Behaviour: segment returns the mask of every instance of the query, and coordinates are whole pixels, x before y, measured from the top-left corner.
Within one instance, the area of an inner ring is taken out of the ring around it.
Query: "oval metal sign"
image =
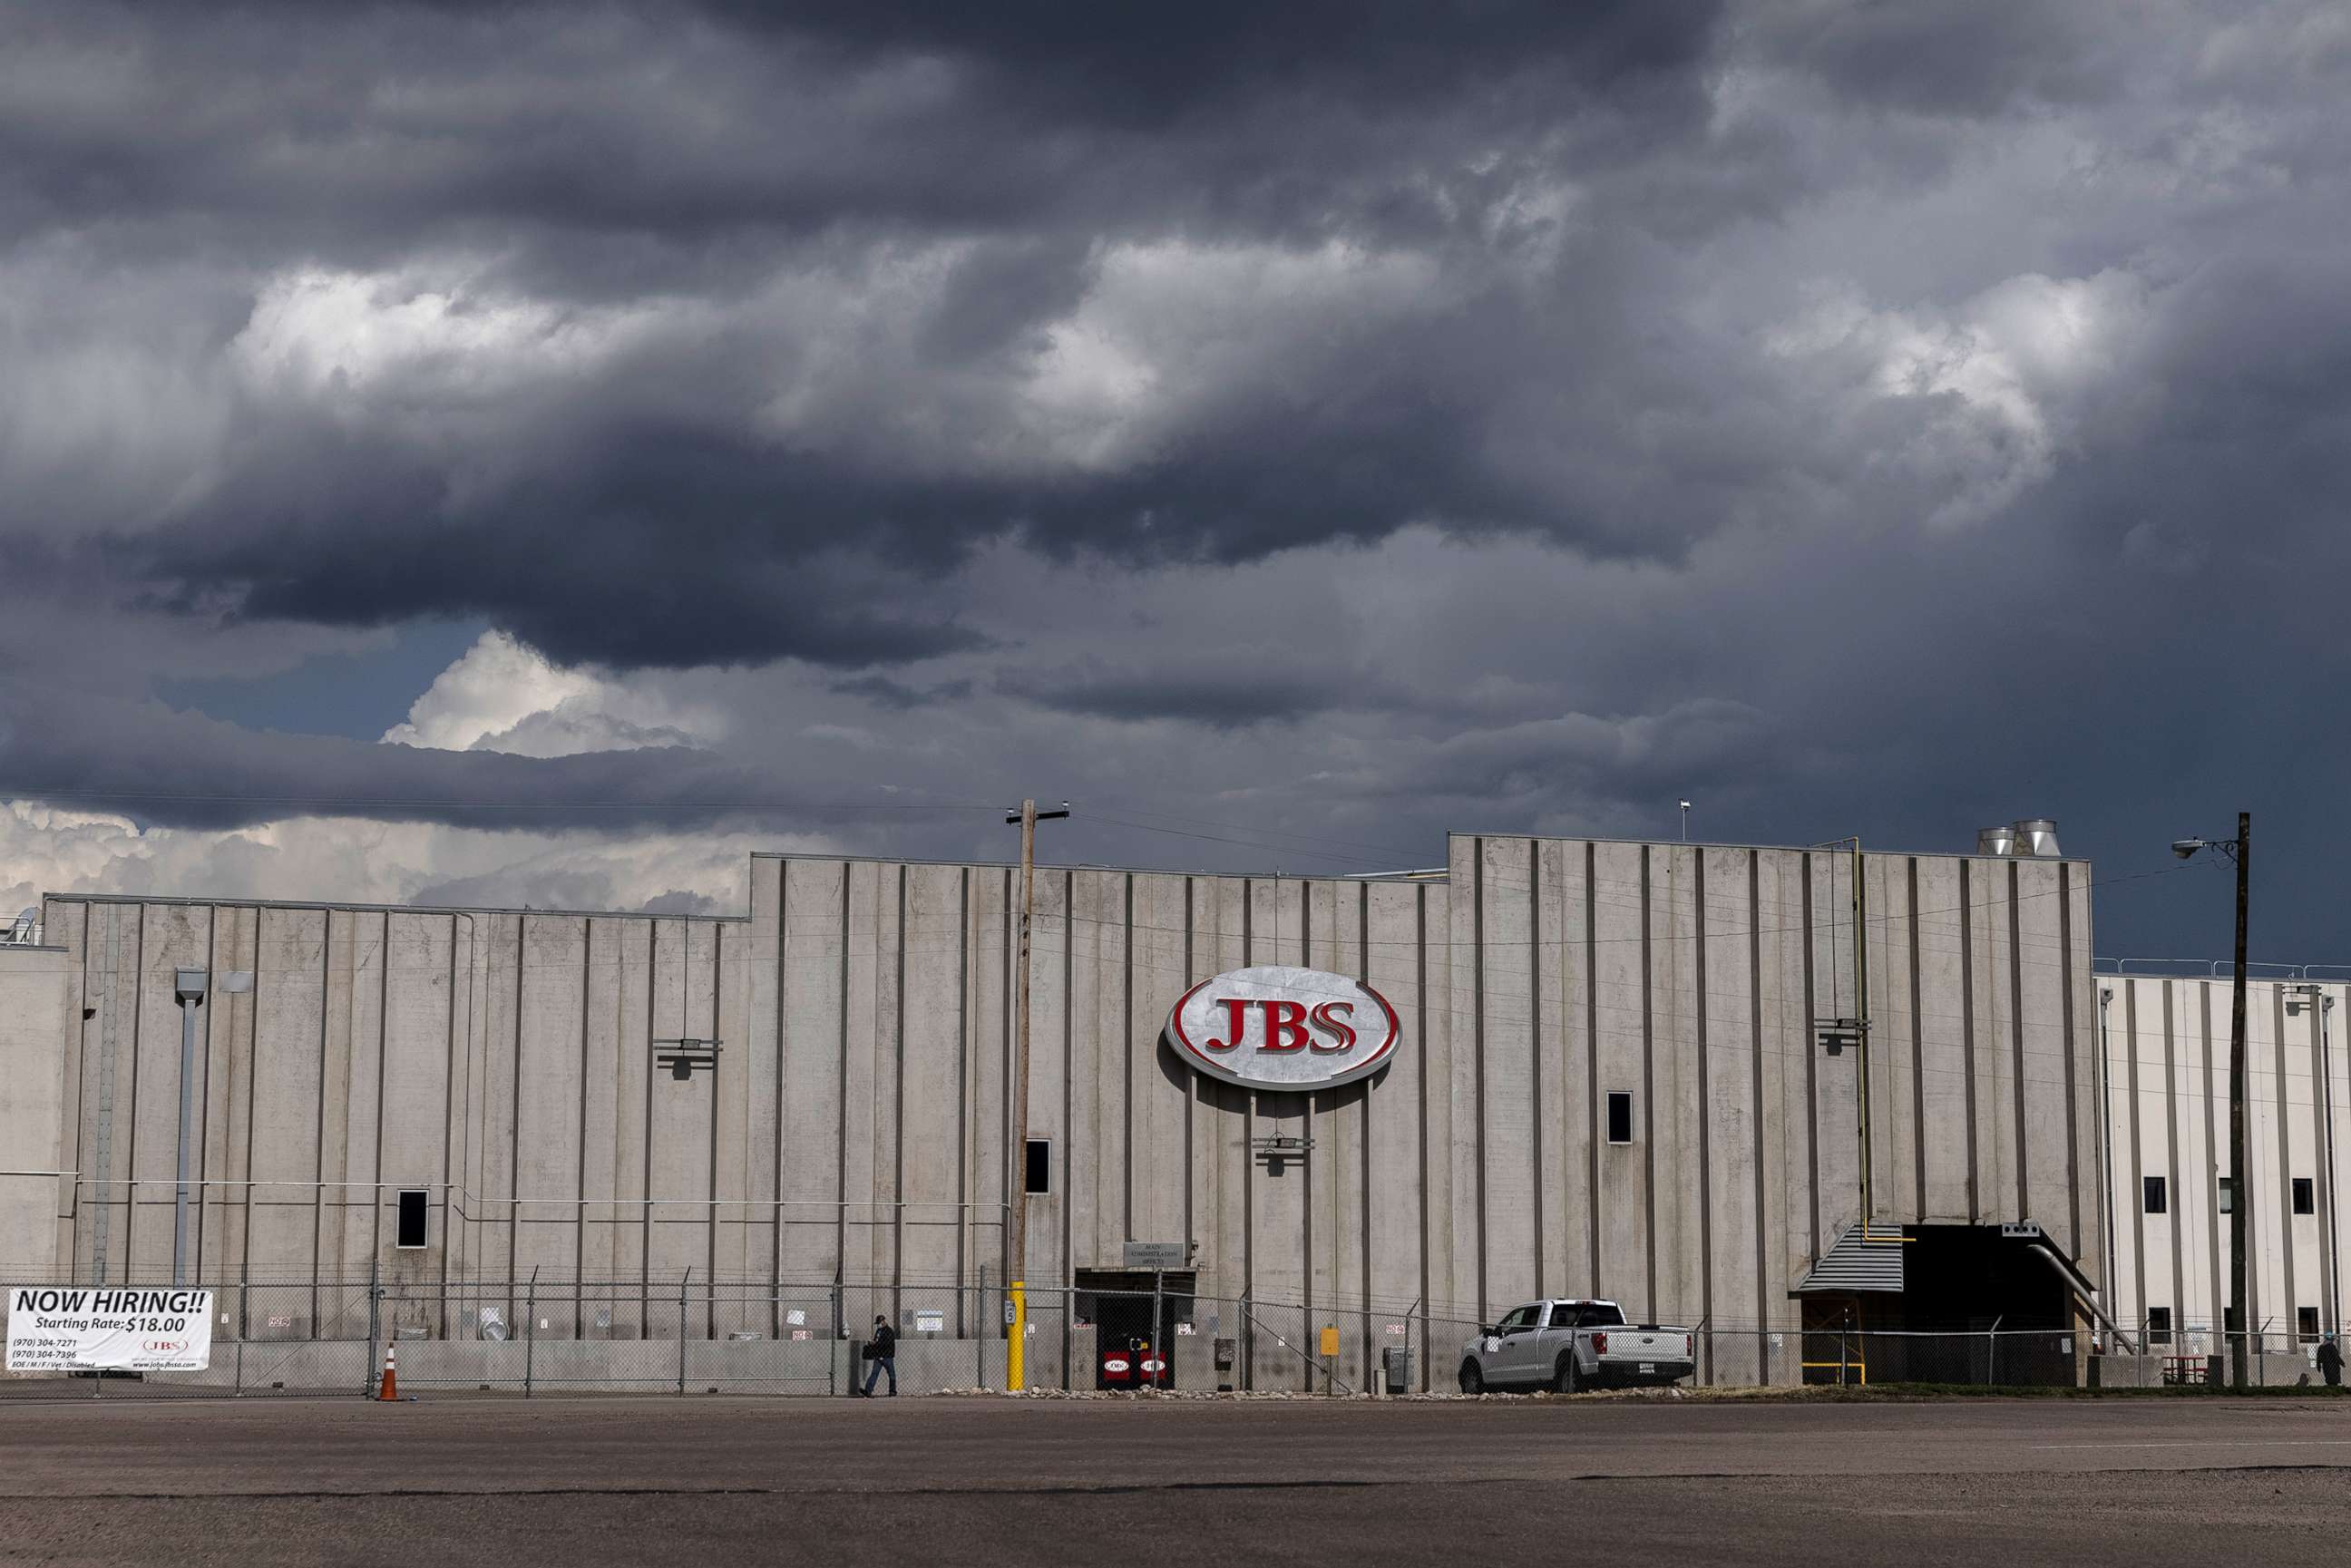
[[[1247,1087],[1300,1092],[1348,1082],[1378,1071],[1394,1053],[1401,1035],[1396,1013],[1383,996],[1359,980],[1332,973],[1287,966],[1255,966],[1217,976],[1188,990],[1172,1011],[1166,1031],[1173,1048],[1188,1064],[1223,1082]]]

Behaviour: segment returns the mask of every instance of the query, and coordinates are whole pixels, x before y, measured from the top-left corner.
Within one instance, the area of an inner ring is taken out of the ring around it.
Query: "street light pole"
[[[2250,1323],[2247,1298],[2249,1183],[2246,1179],[2248,1134],[2246,1019],[2246,977],[2250,877],[2250,812],[2241,812],[2235,848],[2237,880],[2231,1048],[2231,1164],[2232,1186],[2231,1239],[2231,1302],[2239,1331],[2232,1343],[2232,1385],[2241,1390],[2248,1385]]]
[[[2230,1151],[2231,1277],[2228,1312],[2235,1322],[2233,1337],[2226,1321],[2221,1331],[2230,1343],[2232,1386],[2241,1389],[2248,1385],[2251,1329],[2248,1301],[2248,1215],[2251,1193],[2247,1159],[2248,1134],[2246,1015],[2246,980],[2250,884],[2250,812],[2240,812],[2237,837],[2232,841],[2180,840],[2173,841],[2173,852],[2185,862],[2205,849],[2217,850],[2234,862],[2237,874],[2230,1063]]]
[[[1033,799],[1025,799],[1018,811],[1008,814],[1006,821],[1020,826],[1020,903],[1015,988],[1015,1089],[1008,1200],[1008,1295],[1012,1316],[1007,1362],[1008,1390],[1018,1392],[1025,1388],[1025,1341],[1027,1331],[1025,1291],[1027,1176],[1030,1046],[1031,926],[1033,919],[1036,824],[1040,821],[1064,819],[1071,815],[1068,801],[1058,810],[1040,812]]]

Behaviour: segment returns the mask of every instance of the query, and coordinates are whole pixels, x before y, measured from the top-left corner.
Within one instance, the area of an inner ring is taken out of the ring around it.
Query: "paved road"
[[[379,1407],[354,1401],[0,1404],[0,1562],[161,1562],[585,1564],[685,1552],[758,1562],[1323,1563],[1641,1561],[1792,1563],[1836,1559],[2013,1567],[2045,1563],[2339,1563],[2351,1557],[2351,1399],[2111,1401],[2026,1400],[1837,1406],[1504,1401],[1443,1404],[734,1401],[469,1400]]]

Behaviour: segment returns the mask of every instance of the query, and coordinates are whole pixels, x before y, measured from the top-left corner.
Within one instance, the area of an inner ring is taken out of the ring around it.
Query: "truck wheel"
[[[1580,1379],[1575,1356],[1572,1351],[1562,1354],[1558,1363],[1552,1385],[1555,1391],[1564,1394],[1573,1394],[1580,1391]]]
[[[1466,1395],[1479,1395],[1485,1392],[1485,1385],[1480,1365],[1473,1359],[1465,1359],[1458,1375],[1459,1390]]]

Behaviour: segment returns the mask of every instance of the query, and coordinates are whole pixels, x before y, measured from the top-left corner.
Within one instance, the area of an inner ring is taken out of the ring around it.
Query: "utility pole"
[[[2241,812],[2235,848],[2237,883],[2231,1047],[2231,1165],[2232,1189],[2231,1236],[2231,1301],[2239,1331],[2231,1344],[2233,1385],[2241,1391],[2248,1385],[2250,1323],[2247,1299],[2247,1233],[2250,1185],[2247,1180],[2248,1112],[2246,1099],[2246,977],[2250,876],[2250,812]]]
[[[1025,1343],[1027,1325],[1025,1302],[1027,1172],[1030,1042],[1031,934],[1034,901],[1036,824],[1040,821],[1066,819],[1071,813],[1067,800],[1059,810],[1040,812],[1034,799],[1025,799],[1019,811],[1007,814],[1007,823],[1020,826],[1020,903],[1015,988],[1015,1092],[1008,1201],[1008,1294],[1012,1313],[1007,1367],[1008,1390],[1018,1392],[1025,1388]]]
[[[2246,977],[2250,882],[2250,812],[2240,812],[2237,836],[2231,841],[2191,838],[2174,841],[2171,851],[2184,862],[2204,850],[2216,851],[2235,862],[2237,875],[2230,1064],[2230,1168],[2231,1269],[2228,1312],[2235,1320],[2233,1332],[2224,1320],[2222,1336],[2230,1342],[2232,1385],[2242,1390],[2248,1384],[2251,1326],[2248,1312],[2248,1214],[2251,1195],[2247,1156],[2248,1131],[2246,1092]]]

